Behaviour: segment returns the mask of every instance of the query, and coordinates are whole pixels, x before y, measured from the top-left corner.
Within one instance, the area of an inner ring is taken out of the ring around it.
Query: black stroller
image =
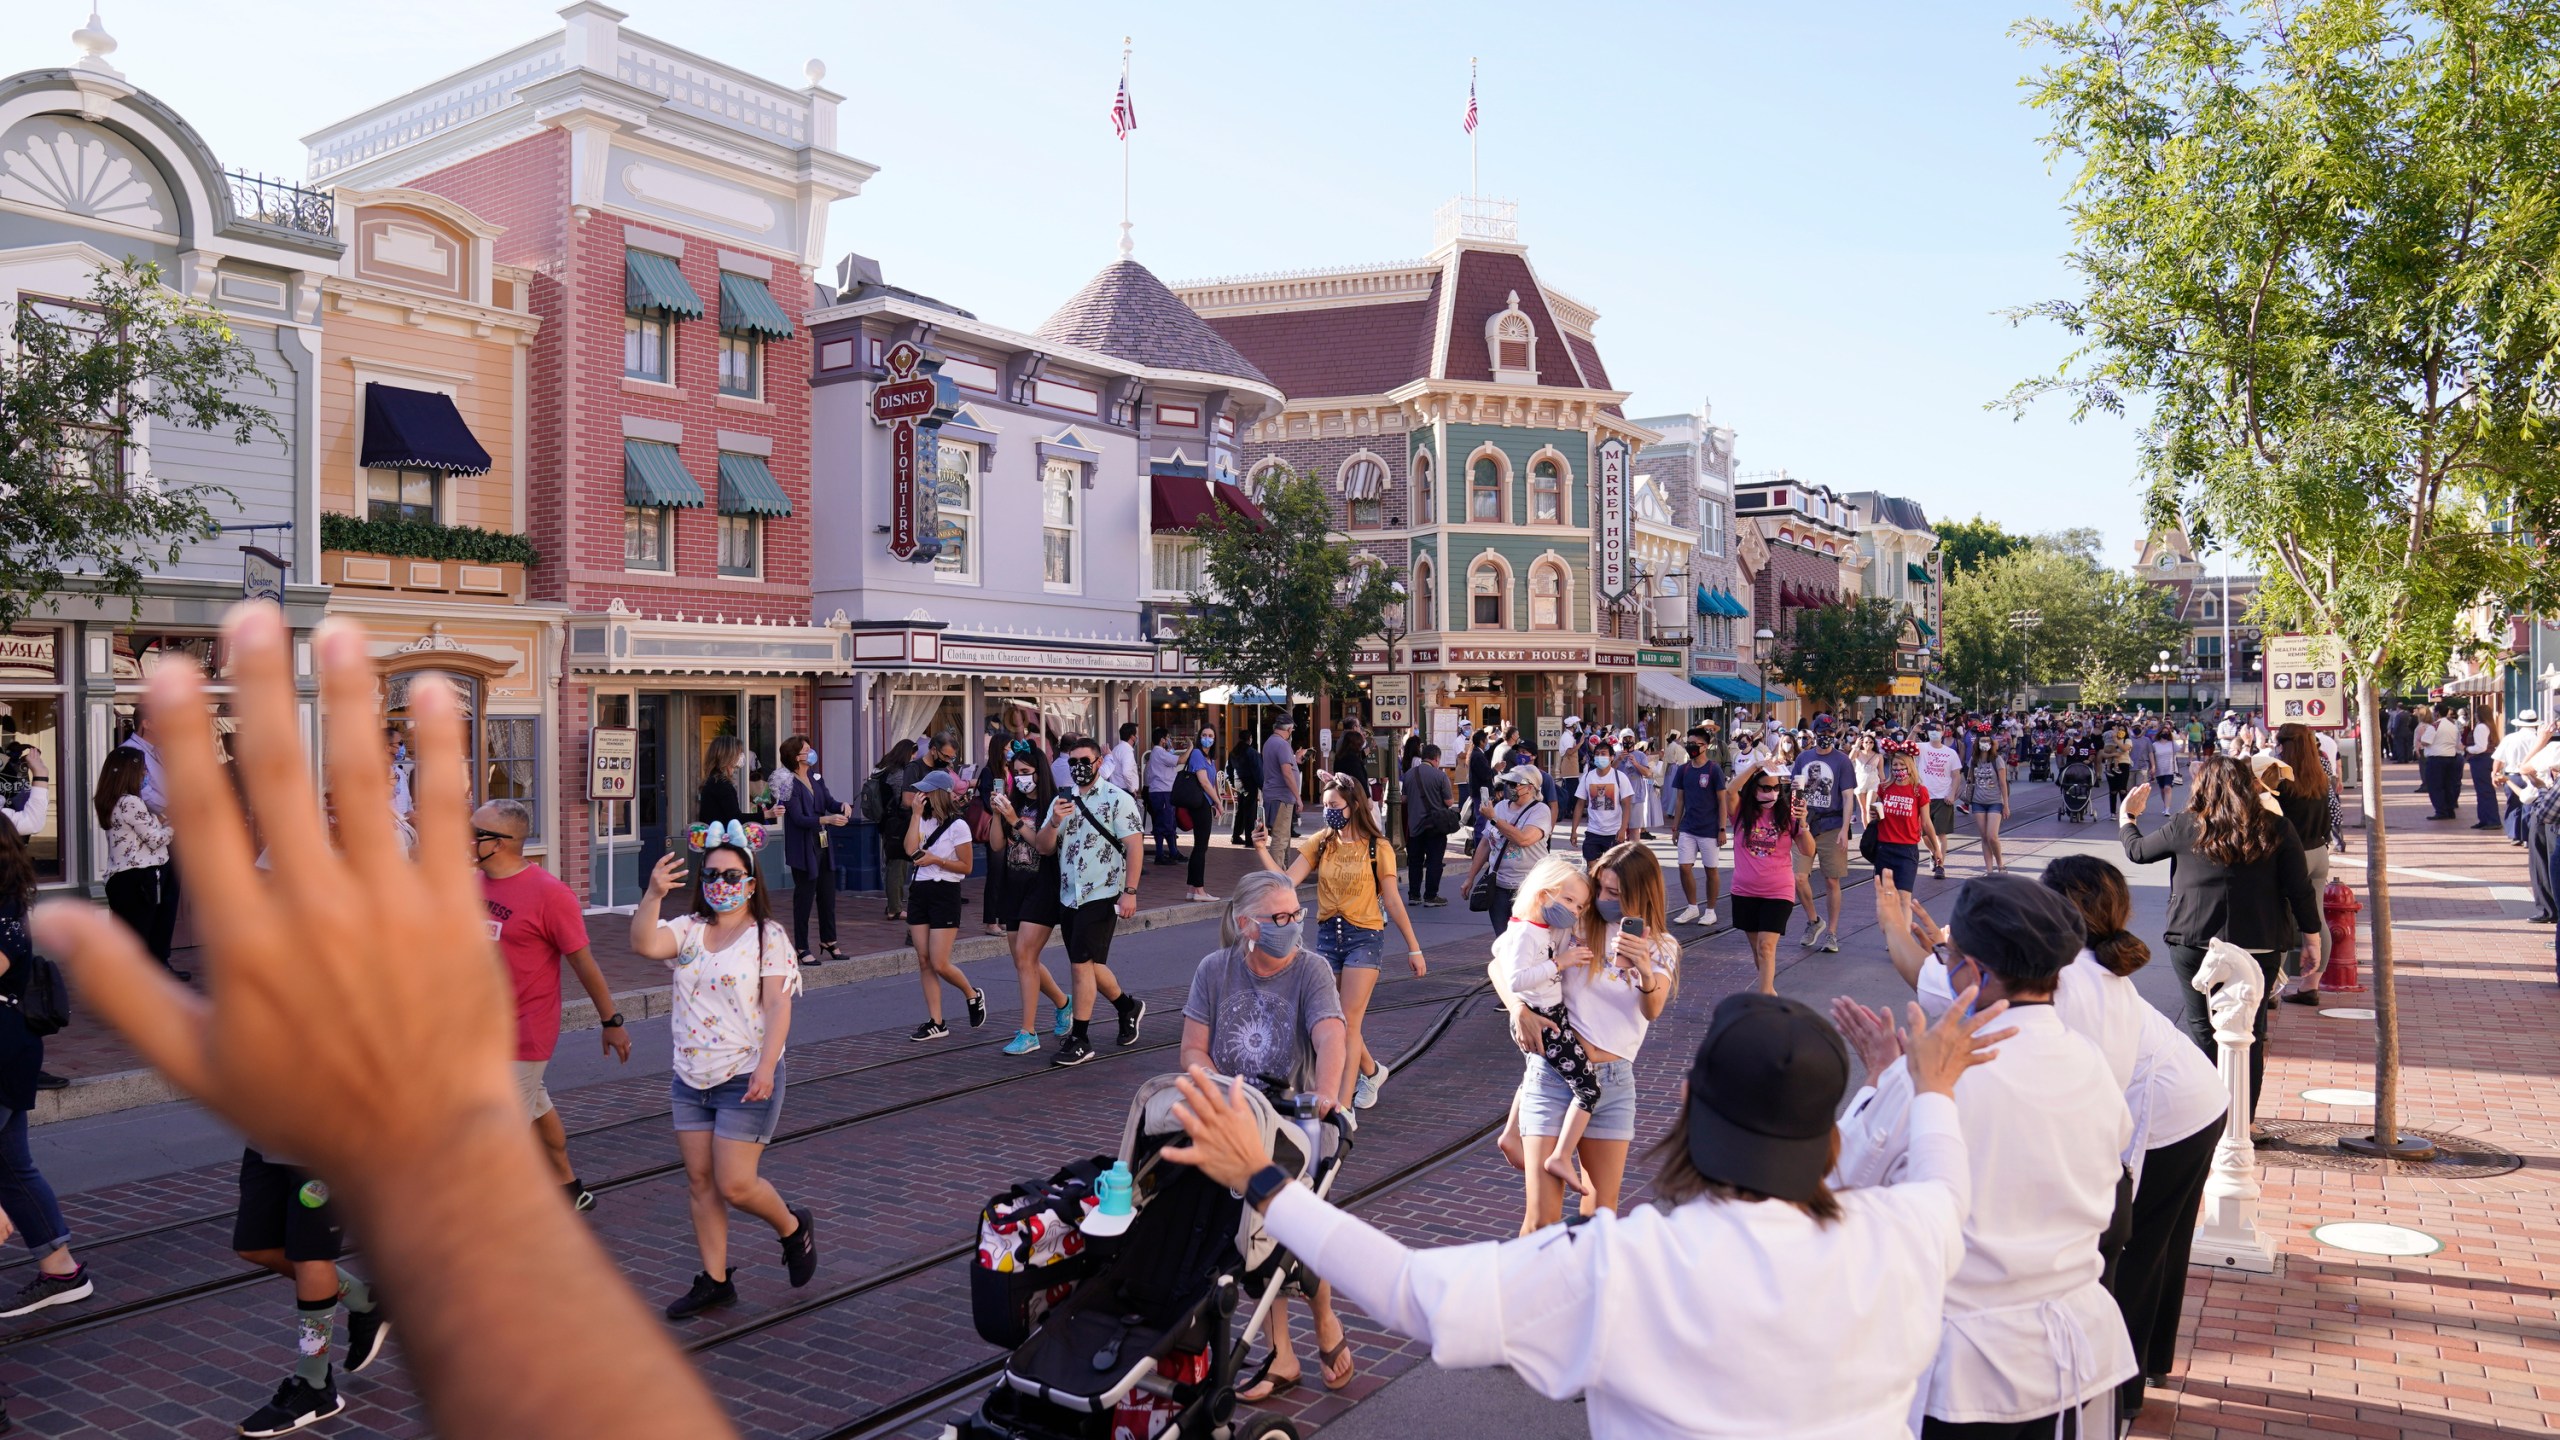
[[[1051,1306],[1022,1310],[1029,1333],[1017,1340],[1005,1315],[977,1306],[980,1334],[1013,1350],[976,1415],[943,1433],[955,1440],[1110,1440],[1117,1433],[1157,1440],[1265,1440],[1299,1434],[1285,1418],[1263,1414],[1238,1427],[1236,1393],[1261,1377],[1238,1372],[1279,1296],[1298,1273],[1296,1261],[1262,1230],[1261,1217],[1230,1192],[1185,1166],[1161,1160],[1160,1149],[1183,1133],[1171,1116],[1176,1075],[1147,1080],[1132,1102],[1119,1157],[1131,1170],[1136,1214],[1124,1234],[1108,1239],[1087,1236],[1071,1257],[1030,1275],[1078,1282]],[[1343,1146],[1338,1123],[1293,1116],[1257,1091],[1245,1092],[1277,1163],[1321,1195],[1330,1189]],[[1092,1163],[1059,1172],[1071,1194]],[[1238,1298],[1252,1302],[1239,1325]],[[990,1279],[982,1268],[972,1286]]]
[[[2059,784],[2062,800],[2062,819],[2076,823],[2088,823],[2092,818],[2090,800],[2097,781],[2096,770],[2086,756],[2076,751],[2069,756],[2060,773]]]
[[[2048,782],[2052,780],[2052,747],[2047,738],[2039,733],[2028,743],[2029,779],[2035,782]]]

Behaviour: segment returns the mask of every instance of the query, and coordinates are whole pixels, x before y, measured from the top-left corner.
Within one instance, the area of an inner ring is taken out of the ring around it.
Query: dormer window
[[[1487,321],[1486,336],[1495,384],[1534,385],[1538,383],[1536,356],[1537,337],[1531,321],[1521,310],[1518,292],[1511,291],[1505,308]]]

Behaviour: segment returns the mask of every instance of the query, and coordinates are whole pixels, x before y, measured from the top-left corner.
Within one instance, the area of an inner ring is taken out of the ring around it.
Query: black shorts
[[[1736,895],[1729,897],[1729,910],[1734,928],[1745,933],[1784,934],[1795,904],[1789,899]]]
[[[343,1240],[333,1203],[327,1202],[315,1207],[302,1204],[301,1191],[312,1177],[298,1168],[271,1162],[253,1149],[243,1151],[239,1174],[239,1203],[234,1222],[232,1244],[235,1251],[246,1253],[281,1249],[290,1262],[334,1262],[342,1256]]]
[[[1045,867],[1039,871],[1026,873],[1005,872],[989,881],[997,887],[996,917],[1002,928],[1009,932],[1027,924],[1055,928],[1062,917],[1058,875],[1054,867]]]
[[[910,881],[906,919],[908,926],[923,926],[930,929],[958,929],[962,905],[962,887],[959,883],[944,881]]]
[[[1116,929],[1119,896],[1115,895],[1092,901],[1065,912],[1060,923],[1065,949],[1071,964],[1103,964],[1108,962],[1110,946]]]

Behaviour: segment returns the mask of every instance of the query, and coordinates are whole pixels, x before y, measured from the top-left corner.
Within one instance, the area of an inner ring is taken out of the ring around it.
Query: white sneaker
[[[1710,907],[1702,911],[1698,923],[1711,927],[1718,923],[1717,912]]]
[[[1699,923],[1700,915],[1700,907],[1693,903],[1671,917],[1671,923],[1679,925],[1689,925]]]
[[[1372,1073],[1360,1075],[1355,1083],[1353,1106],[1355,1110],[1373,1108],[1377,1101],[1379,1091],[1391,1073],[1391,1067],[1379,1061],[1376,1070]]]

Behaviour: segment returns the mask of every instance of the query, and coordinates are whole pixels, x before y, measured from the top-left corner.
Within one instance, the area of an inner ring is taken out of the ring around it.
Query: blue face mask
[[[1286,958],[1295,954],[1299,946],[1303,919],[1290,921],[1285,923],[1267,919],[1257,922],[1257,945],[1265,954],[1278,958]]]
[[[1327,826],[1338,830],[1347,824],[1348,812],[1345,808],[1327,806],[1322,815]]]
[[[1560,901],[1549,901],[1542,910],[1541,917],[1548,928],[1555,930],[1571,930],[1578,918],[1573,910]]]
[[[1623,908],[1619,899],[1604,896],[1594,902],[1595,912],[1604,923],[1615,924],[1622,918]]]

